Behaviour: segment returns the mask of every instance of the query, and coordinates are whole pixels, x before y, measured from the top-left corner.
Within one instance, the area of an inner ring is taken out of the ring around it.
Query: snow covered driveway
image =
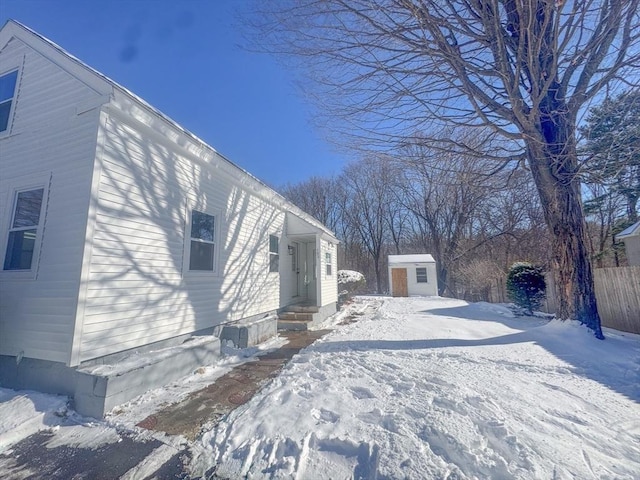
[[[640,337],[608,331],[606,342],[596,340],[586,329],[575,323],[513,317],[505,307],[440,298],[367,298],[360,299],[361,306],[375,301],[383,304],[358,322],[336,330],[299,354],[272,384],[203,437],[200,454],[194,456],[193,474],[217,464],[216,475],[223,478],[253,478],[502,479],[638,479],[640,470]]]

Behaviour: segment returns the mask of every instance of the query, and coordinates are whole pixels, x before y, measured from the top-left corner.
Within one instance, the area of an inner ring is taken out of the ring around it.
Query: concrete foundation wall
[[[238,348],[245,348],[257,345],[277,335],[277,327],[278,321],[277,316],[274,312],[263,316],[246,319],[221,326],[216,328],[216,333],[221,340],[229,340]]]
[[[132,399],[150,389],[157,388],[190,374],[200,366],[214,364],[220,357],[220,340],[216,337],[204,336],[191,338],[179,345],[144,353],[135,353],[114,363],[95,363],[75,368],[66,366],[62,363],[26,358],[18,362],[16,357],[0,355],[0,386],[20,390],[35,390],[72,397],[75,410],[82,415],[97,418],[101,418],[114,407]]]

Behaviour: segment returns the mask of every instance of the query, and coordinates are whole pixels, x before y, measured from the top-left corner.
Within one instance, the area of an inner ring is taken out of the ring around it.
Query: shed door
[[[395,297],[408,297],[407,268],[392,268],[392,295]]]

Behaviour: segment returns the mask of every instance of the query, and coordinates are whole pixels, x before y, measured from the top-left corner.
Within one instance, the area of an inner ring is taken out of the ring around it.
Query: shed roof
[[[622,239],[627,238],[633,236],[639,236],[640,234],[640,221],[632,225],[627,228],[615,236],[617,240],[618,239]]]
[[[389,255],[388,260],[389,265],[397,264],[410,263],[435,263],[434,258],[429,254],[410,254],[408,255]]]

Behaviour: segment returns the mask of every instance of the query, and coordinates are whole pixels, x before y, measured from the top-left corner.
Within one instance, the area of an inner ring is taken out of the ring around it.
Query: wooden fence
[[[640,265],[630,267],[623,267],[594,269],[594,280],[596,297],[599,311],[603,326],[623,331],[640,334]],[[552,276],[547,274],[547,298],[544,310],[550,313],[555,313],[555,290]]]

